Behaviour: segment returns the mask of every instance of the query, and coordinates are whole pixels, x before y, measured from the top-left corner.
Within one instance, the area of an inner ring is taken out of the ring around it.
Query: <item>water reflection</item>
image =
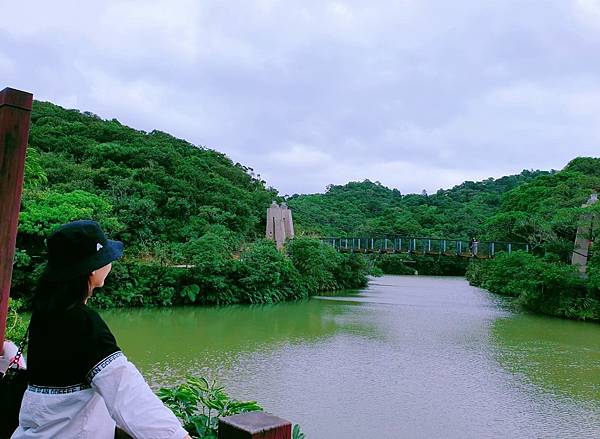
[[[292,345],[305,344],[318,344],[337,333],[346,332],[365,337],[376,337],[374,326],[353,320],[352,303],[341,306],[323,301],[313,300],[273,305],[234,306],[218,308],[200,308],[186,307],[166,309],[138,309],[106,311],[103,315],[124,351],[138,366],[152,383],[163,385],[180,380],[188,373],[213,376],[224,368],[232,368],[244,358],[258,352],[264,356]]]
[[[526,314],[516,314],[509,317],[496,320],[492,325],[490,335],[496,347],[495,354],[496,359],[504,368],[541,388],[545,391],[591,401],[600,401],[600,326],[595,324],[568,321]]]

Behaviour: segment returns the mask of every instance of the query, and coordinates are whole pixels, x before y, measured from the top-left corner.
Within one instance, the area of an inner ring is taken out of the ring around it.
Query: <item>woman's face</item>
[[[107,276],[110,272],[112,267],[112,263],[109,264],[97,269],[90,274],[89,280],[90,288],[90,292],[97,288],[102,287]]]

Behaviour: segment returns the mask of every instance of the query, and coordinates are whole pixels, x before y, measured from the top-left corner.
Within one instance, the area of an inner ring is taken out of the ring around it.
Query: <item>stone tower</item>
[[[584,214],[580,219],[580,225],[577,230],[577,232],[574,249],[572,256],[572,265],[576,265],[581,273],[585,273],[587,268],[587,261],[590,247],[594,223],[596,219],[594,214]],[[586,203],[581,207],[589,207],[598,201],[598,194],[594,193]]]
[[[278,249],[282,248],[286,240],[294,237],[294,232],[292,215],[291,211],[285,203],[278,205],[274,200],[272,204],[268,209],[267,213],[266,232],[266,238],[269,239],[274,240]]]

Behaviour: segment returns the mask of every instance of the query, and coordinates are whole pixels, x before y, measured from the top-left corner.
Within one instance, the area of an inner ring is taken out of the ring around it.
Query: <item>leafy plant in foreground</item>
[[[184,427],[193,438],[217,439],[218,425],[218,418],[247,412],[264,410],[254,401],[240,401],[233,399],[226,394],[223,387],[217,384],[215,380],[210,382],[204,378],[188,377],[185,383],[171,388],[161,388],[157,393],[162,402],[169,407],[182,422]]]
[[[297,424],[296,423],[293,427],[292,434],[292,439],[306,439],[305,433],[301,432],[300,426]]]

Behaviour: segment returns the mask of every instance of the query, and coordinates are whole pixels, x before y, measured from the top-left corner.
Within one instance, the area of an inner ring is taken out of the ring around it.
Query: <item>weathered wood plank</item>
[[[0,349],[4,340],[13,262],[24,172],[24,166],[33,98],[32,94],[10,88],[6,88],[0,92]]]
[[[265,412],[250,412],[219,419],[218,439],[291,439],[292,426],[291,422]]]

